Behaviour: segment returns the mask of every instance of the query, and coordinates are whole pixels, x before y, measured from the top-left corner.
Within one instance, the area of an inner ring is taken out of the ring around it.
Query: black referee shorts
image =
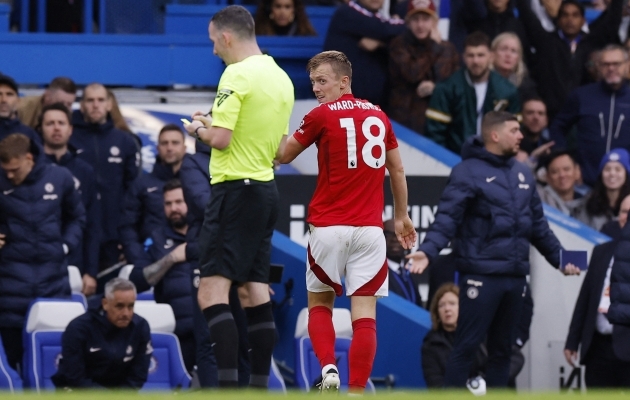
[[[203,226],[199,237],[201,277],[220,275],[238,283],[251,282],[269,283],[271,251],[271,241],[279,210],[279,196],[275,181],[263,182],[246,179],[219,183],[212,186],[212,197],[206,208]]]

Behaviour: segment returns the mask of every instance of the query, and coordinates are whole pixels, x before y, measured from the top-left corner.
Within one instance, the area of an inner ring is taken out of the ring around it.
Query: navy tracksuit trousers
[[[512,349],[516,333],[516,326],[519,319],[525,291],[526,281],[525,276],[480,275],[470,274],[461,274],[459,280],[460,291],[459,302],[459,314],[453,349],[446,366],[445,387],[465,387],[473,361],[480,344],[487,338],[488,361],[486,367],[486,382],[489,387],[507,387]]]

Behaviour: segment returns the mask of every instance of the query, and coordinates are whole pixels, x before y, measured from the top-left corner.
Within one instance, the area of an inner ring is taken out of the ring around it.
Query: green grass
[[[317,392],[306,393],[297,391],[291,391],[286,395],[275,393],[248,391],[219,392],[215,391],[193,391],[174,393],[145,393],[139,394],[128,392],[75,391],[70,393],[54,392],[47,392],[40,394],[29,392],[25,392],[16,396],[21,400],[45,400],[51,398],[69,400],[117,400],[130,399],[153,400],[168,400],[176,398],[191,400],[207,400],[211,398],[232,400],[243,399],[274,399],[301,400],[318,396]],[[491,392],[483,399],[493,399],[544,400],[566,400],[577,396],[589,399],[615,400],[628,399],[630,394],[630,389],[624,392],[620,390],[612,390],[608,391],[591,391],[584,397],[579,392],[565,393],[545,393],[539,392],[519,393],[499,391]],[[475,399],[473,395],[466,391],[445,391],[435,392],[404,390],[395,390],[391,392],[380,392],[376,395],[365,395],[368,399],[372,398],[394,400],[428,400]],[[9,399],[10,397],[2,396]]]

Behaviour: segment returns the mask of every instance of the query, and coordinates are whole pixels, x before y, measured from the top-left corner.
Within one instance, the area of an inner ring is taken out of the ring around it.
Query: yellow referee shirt
[[[255,55],[233,64],[228,65],[221,77],[216,98],[212,110],[212,126],[228,129],[233,131],[229,146],[223,150],[212,149],[210,165],[211,177],[211,184],[247,178],[260,181],[270,181],[274,179],[273,162],[282,136],[288,134],[288,125],[294,102],[294,89],[290,78],[275,62],[272,57],[265,55]]]

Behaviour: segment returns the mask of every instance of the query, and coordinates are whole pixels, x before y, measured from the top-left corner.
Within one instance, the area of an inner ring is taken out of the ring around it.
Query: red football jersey
[[[352,226],[375,226],[382,227],[382,215],[384,204],[383,187],[384,183],[386,151],[397,148],[398,144],[389,120],[385,113],[378,107],[365,100],[357,99],[350,93],[333,102],[321,104],[309,112],[302,121],[293,137],[306,148],[315,142],[318,148],[318,165],[319,171],[316,189],[309,206],[307,221],[315,226],[347,225]]]

